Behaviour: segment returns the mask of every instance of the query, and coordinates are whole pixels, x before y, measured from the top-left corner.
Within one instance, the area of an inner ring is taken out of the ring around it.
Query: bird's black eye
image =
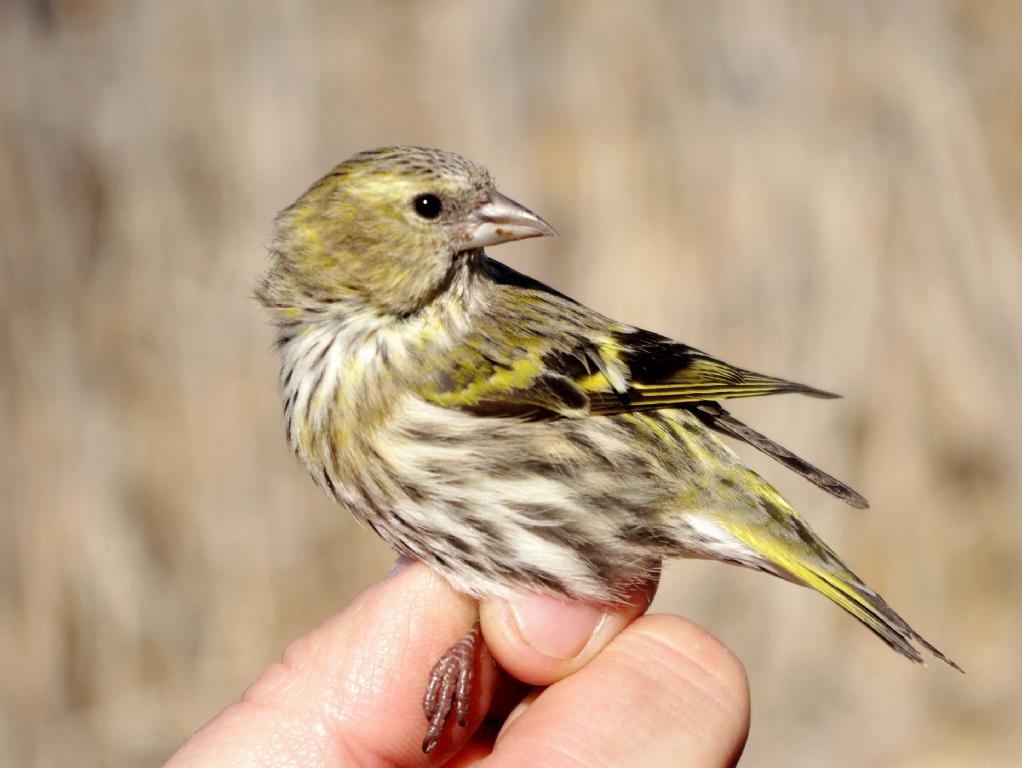
[[[417,214],[426,219],[434,219],[438,217],[442,211],[443,205],[439,197],[434,194],[428,193],[417,196],[414,200],[414,208]]]

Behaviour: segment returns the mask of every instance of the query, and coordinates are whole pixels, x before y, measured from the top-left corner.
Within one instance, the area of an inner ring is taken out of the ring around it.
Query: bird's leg
[[[473,627],[445,652],[432,669],[423,701],[423,709],[429,725],[422,746],[423,752],[429,752],[437,745],[445,728],[453,704],[459,726],[465,725],[469,711],[472,678],[480,632],[478,621]]]

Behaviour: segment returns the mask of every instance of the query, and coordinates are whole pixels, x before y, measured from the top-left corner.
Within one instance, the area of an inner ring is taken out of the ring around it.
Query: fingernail
[[[384,578],[384,580],[389,579],[398,574],[410,565],[414,563],[414,559],[405,555],[401,555],[397,559],[390,570]]]
[[[563,601],[550,596],[533,593],[518,593],[508,601],[515,622],[524,641],[536,651],[546,656],[562,660],[571,659],[579,655],[602,624],[606,615],[600,606],[576,601]]]

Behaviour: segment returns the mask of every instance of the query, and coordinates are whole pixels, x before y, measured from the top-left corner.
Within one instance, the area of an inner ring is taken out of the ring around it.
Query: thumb
[[[656,581],[635,588],[624,603],[609,605],[567,600],[532,592],[517,592],[510,598],[483,601],[480,606],[480,620],[487,647],[494,658],[513,677],[533,685],[549,685],[575,672],[591,660],[616,636],[635,619],[646,611],[656,590]]]

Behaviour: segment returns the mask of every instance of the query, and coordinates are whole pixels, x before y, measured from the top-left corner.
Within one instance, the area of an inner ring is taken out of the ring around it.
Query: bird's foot
[[[480,629],[478,623],[448,649],[432,669],[423,701],[423,709],[429,725],[422,746],[423,752],[428,753],[438,744],[447,723],[453,705],[459,726],[465,725],[469,711],[472,678]]]

